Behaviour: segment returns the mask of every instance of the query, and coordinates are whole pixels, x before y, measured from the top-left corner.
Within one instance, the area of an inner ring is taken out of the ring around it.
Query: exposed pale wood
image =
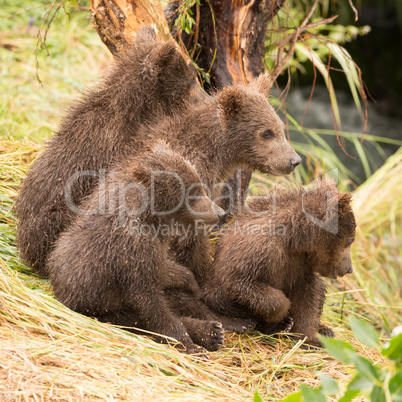
[[[154,27],[158,38],[162,40],[167,40],[171,39],[168,25],[160,2],[153,0],[91,0],[91,7],[94,26],[102,40],[114,56],[131,42],[139,28],[146,25],[150,25]]]

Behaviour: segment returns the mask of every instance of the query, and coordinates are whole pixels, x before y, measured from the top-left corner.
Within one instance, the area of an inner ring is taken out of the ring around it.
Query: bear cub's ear
[[[302,197],[302,207],[303,211],[320,220],[332,219],[333,217],[337,217],[338,201],[339,194],[336,182],[331,178],[317,178],[312,186],[307,187],[304,191]]]
[[[352,195],[349,193],[340,193],[339,196],[338,200],[339,210],[341,214],[347,213],[347,212],[352,210],[351,207]]]
[[[261,74],[258,78],[253,79],[248,85],[248,89],[249,88],[253,89],[267,97],[270,95],[270,91],[272,87],[273,83],[273,79],[265,74]]]
[[[142,63],[143,68],[142,73],[144,78],[154,79],[155,78],[162,75],[163,70],[176,59],[181,56],[178,52],[174,43],[172,41],[164,43],[157,51],[151,51],[144,59]]]
[[[178,56],[180,57],[182,56],[178,54],[176,47],[176,45],[171,41],[165,43],[157,53],[155,56],[157,58],[155,61],[157,66],[161,69],[162,69],[168,65],[174,58]]]
[[[242,108],[244,104],[244,95],[243,91],[239,88],[235,86],[230,86],[223,89],[218,96],[219,108],[222,110],[225,117],[235,117],[239,113]]]
[[[340,193],[339,196],[339,205],[342,206],[349,206],[352,200],[352,195],[349,193]]]

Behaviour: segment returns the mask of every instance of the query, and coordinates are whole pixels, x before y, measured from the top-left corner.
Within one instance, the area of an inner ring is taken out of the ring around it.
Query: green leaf
[[[329,376],[319,373],[318,375],[321,381],[321,387],[322,393],[326,395],[331,394],[337,394],[339,390],[339,388],[337,384],[335,379]]]
[[[390,332],[391,332],[391,330],[387,319],[383,313],[381,311],[380,313],[382,318],[387,331]]]
[[[374,383],[372,384],[377,384],[381,381],[379,371],[377,367],[373,366],[373,364],[368,360],[367,359],[360,356],[356,356],[354,360],[354,363],[357,370],[361,376],[372,382]]]
[[[402,360],[402,334],[400,334],[393,338],[392,338],[390,342],[388,347],[384,349],[382,349],[381,353],[386,357],[387,357],[392,360]]]
[[[392,377],[389,383],[389,389],[391,394],[391,398],[393,402],[402,402],[402,371],[400,371]]]
[[[361,143],[357,138],[353,138],[352,141],[353,142],[362,164],[365,172],[366,178],[367,179],[371,176],[370,163],[369,165],[368,159]]]
[[[346,390],[343,396],[337,402],[348,402],[361,395],[369,395],[373,388],[374,384],[369,380],[364,377],[359,373],[356,373],[355,377],[352,380],[348,385]]]
[[[312,47],[307,47],[304,43],[296,42],[296,48],[301,52],[309,59],[321,74],[324,79],[325,83],[327,87],[331,103],[331,107],[336,123],[337,129],[341,131],[341,121],[338,104],[335,92],[330,75],[328,71],[326,66],[321,59],[319,53],[311,48]]]
[[[352,58],[345,48],[344,48],[338,44],[328,43],[327,45],[341,66],[344,72],[346,77],[355,103],[361,117],[362,121],[364,121],[364,115],[362,110],[361,105],[359,94],[361,90],[361,84],[359,78],[358,72]]]
[[[346,390],[344,394],[338,401],[339,402],[347,402],[351,401],[355,398],[360,395],[360,391],[358,390]]]
[[[303,398],[305,402],[326,402],[326,398],[324,394],[322,393],[320,389],[314,389],[306,386],[302,384],[301,387],[301,391]]]
[[[287,396],[286,397],[286,398],[281,401],[284,402],[302,402],[302,395],[300,391],[299,392],[293,393]]]
[[[380,345],[378,334],[372,325],[365,321],[352,317],[348,320],[356,337],[360,342],[372,348],[377,349],[381,346]]]
[[[255,390],[254,395],[254,402],[263,402],[263,400],[259,394],[258,390]]]
[[[344,341],[338,340],[333,338],[329,338],[321,336],[318,336],[324,345],[330,355],[331,355],[337,359],[349,364],[354,362],[354,359],[356,355],[356,352],[352,345]]]
[[[378,386],[375,386],[372,391],[370,398],[371,401],[380,402],[386,402],[386,398],[385,393],[383,388]]]
[[[361,376],[360,373],[356,373],[355,377],[354,377],[348,385],[347,388],[348,391],[354,391],[365,392],[369,393],[372,389],[373,385],[372,381],[371,381],[366,378]]]

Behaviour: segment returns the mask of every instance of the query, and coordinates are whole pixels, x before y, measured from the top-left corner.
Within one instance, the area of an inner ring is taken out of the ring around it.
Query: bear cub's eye
[[[351,246],[355,239],[353,238],[348,238],[347,241],[346,247],[347,247]]]
[[[265,130],[265,131],[261,133],[261,137],[264,139],[269,139],[275,136],[274,135],[274,134],[272,130],[270,129],[269,129]]]
[[[190,197],[197,197],[199,198],[203,196],[203,192],[198,188],[194,188],[189,194]]]

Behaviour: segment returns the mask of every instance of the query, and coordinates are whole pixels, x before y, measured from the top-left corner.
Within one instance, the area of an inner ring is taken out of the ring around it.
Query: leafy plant
[[[363,122],[366,120],[365,104],[363,108],[360,99],[365,103],[366,98],[361,77],[360,70],[349,53],[341,44],[354,40],[358,36],[365,35],[370,32],[370,27],[366,26],[358,27],[351,25],[332,24],[337,16],[326,18],[329,6],[327,0],[316,1],[311,5],[306,1],[294,1],[289,2],[280,9],[276,18],[271,21],[269,29],[269,36],[266,43],[266,56],[264,60],[268,70],[272,71],[278,60],[278,52],[281,52],[297,29],[303,26],[303,31],[296,38],[293,57],[289,58],[289,70],[293,76],[298,72],[304,73],[306,70],[305,66],[307,62],[311,62],[314,70],[314,81],[312,91],[314,90],[315,80],[318,72],[322,77],[328,90],[331,103],[335,129],[342,130],[341,121],[337,99],[331,76],[331,70],[343,71],[347,80],[352,96]],[[305,19],[310,8],[311,19]],[[334,66],[332,62],[334,58],[338,64]]]
[[[349,321],[356,338],[363,344],[380,352],[388,362],[382,367],[376,366],[368,359],[359,355],[350,343],[337,339],[321,337],[322,342],[330,355],[347,364],[353,364],[355,371],[352,379],[347,385],[342,395],[338,397],[340,388],[335,379],[327,375],[319,374],[321,385],[315,389],[301,384],[301,390],[286,397],[282,402],[317,402],[326,401],[328,395],[337,395],[337,402],[348,402],[359,396],[363,396],[374,402],[402,402],[402,332],[395,334],[389,342],[381,346],[378,334],[374,328],[367,322],[351,317]]]
[[[184,0],[180,5],[177,12],[177,17],[174,23],[175,26],[180,28],[180,30],[185,32],[189,34],[193,33],[193,27],[195,26],[196,22],[193,17],[194,13],[192,9],[196,4],[200,6],[200,0]]]

